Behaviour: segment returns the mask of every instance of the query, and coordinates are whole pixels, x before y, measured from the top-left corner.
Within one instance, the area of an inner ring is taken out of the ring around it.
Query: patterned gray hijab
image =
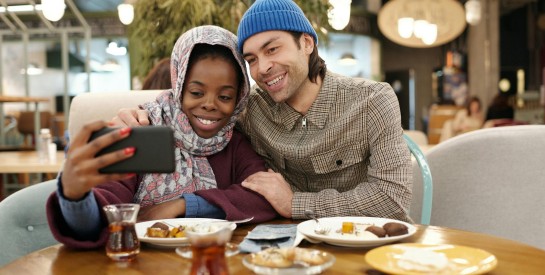
[[[235,35],[227,30],[216,26],[202,26],[191,29],[180,36],[174,47],[171,58],[171,74],[172,88],[161,93],[154,101],[143,104],[141,108],[149,111],[149,118],[152,125],[166,125],[174,128],[176,170],[171,174],[145,174],[133,200],[143,206],[156,204],[180,197],[183,193],[191,193],[197,190],[208,189],[217,187],[214,174],[206,157],[214,154],[224,149],[232,137],[234,127],[236,120],[247,104],[249,92],[249,83],[244,59],[237,50],[237,39]],[[182,110],[182,90],[187,71],[188,63],[192,50],[196,44],[222,45],[230,49],[237,61],[243,73],[243,83],[240,83],[235,110],[229,121],[214,137],[206,139],[200,137],[193,130],[186,115]]]

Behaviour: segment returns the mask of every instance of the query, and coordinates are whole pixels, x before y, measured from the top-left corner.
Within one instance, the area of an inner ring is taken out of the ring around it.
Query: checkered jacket
[[[412,193],[412,173],[410,153],[404,140],[398,101],[392,89],[388,84],[362,79],[347,77],[327,72],[318,96],[306,115],[301,115],[285,103],[275,103],[268,95],[254,84],[246,111],[239,119],[239,126],[249,139],[257,153],[263,157],[270,168],[282,174],[294,192],[292,204],[292,215],[295,220],[305,218],[304,210],[311,209],[319,216],[366,216],[391,218],[406,221],[411,221],[408,214]]]

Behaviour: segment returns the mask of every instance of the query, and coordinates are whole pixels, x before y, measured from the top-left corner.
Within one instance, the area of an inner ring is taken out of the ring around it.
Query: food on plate
[[[387,235],[390,236],[396,236],[408,234],[408,227],[405,225],[400,223],[394,222],[391,222],[384,224],[383,227],[386,232]]]
[[[377,226],[373,225],[368,227],[365,230],[372,233],[377,236],[381,238],[386,236],[386,230],[382,227]]]
[[[369,224],[358,223],[352,222],[343,222],[342,225],[341,229],[336,231],[336,232],[345,235],[343,234],[348,234],[352,235],[361,236],[365,231],[367,227],[372,226]]]
[[[352,222],[343,222],[342,225],[342,233],[345,234],[353,234],[354,232],[354,223]]]
[[[151,226],[147,228],[146,235],[147,236],[151,238],[180,238],[185,237],[185,231],[186,227],[185,226],[181,226],[173,227],[171,230],[170,228],[167,224],[160,222],[156,222]]]
[[[401,223],[394,222],[390,222],[385,224],[381,227],[373,224],[368,224],[352,222],[342,222],[342,227],[334,232],[344,235],[352,235],[360,237],[366,240],[370,240],[378,238],[390,237],[408,234],[408,227]]]
[[[444,269],[449,265],[449,261],[445,253],[437,252],[425,249],[414,248],[406,250],[399,258],[396,264],[401,268],[408,271],[413,271],[429,273],[435,273],[446,270]]]
[[[253,254],[251,259],[252,263],[257,265],[276,268],[284,268],[292,266],[297,263],[301,263],[304,265],[319,265],[323,264],[326,260],[323,253],[317,250],[312,250],[301,248],[294,247],[296,248],[269,248]]]

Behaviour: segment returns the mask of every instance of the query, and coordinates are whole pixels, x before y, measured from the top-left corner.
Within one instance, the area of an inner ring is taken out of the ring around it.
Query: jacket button
[[[342,160],[336,160],[336,164],[339,166],[342,165],[343,161],[342,163]]]
[[[34,229],[35,228],[31,225],[27,226],[27,228],[28,231],[33,231]]]

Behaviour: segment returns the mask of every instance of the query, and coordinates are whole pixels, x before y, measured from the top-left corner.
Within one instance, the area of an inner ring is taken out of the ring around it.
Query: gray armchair
[[[33,185],[18,191],[9,196],[0,203],[0,267],[10,262],[33,251],[58,243],[53,237],[48,226],[45,209],[46,200],[53,191],[56,190],[56,179]]]
[[[433,177],[433,207],[430,224],[495,235],[545,249],[545,236],[543,232],[545,225],[545,125],[516,126],[498,127],[478,130],[454,137],[432,148],[426,155]],[[421,177],[416,175],[419,171],[415,166],[415,186],[421,185]]]

